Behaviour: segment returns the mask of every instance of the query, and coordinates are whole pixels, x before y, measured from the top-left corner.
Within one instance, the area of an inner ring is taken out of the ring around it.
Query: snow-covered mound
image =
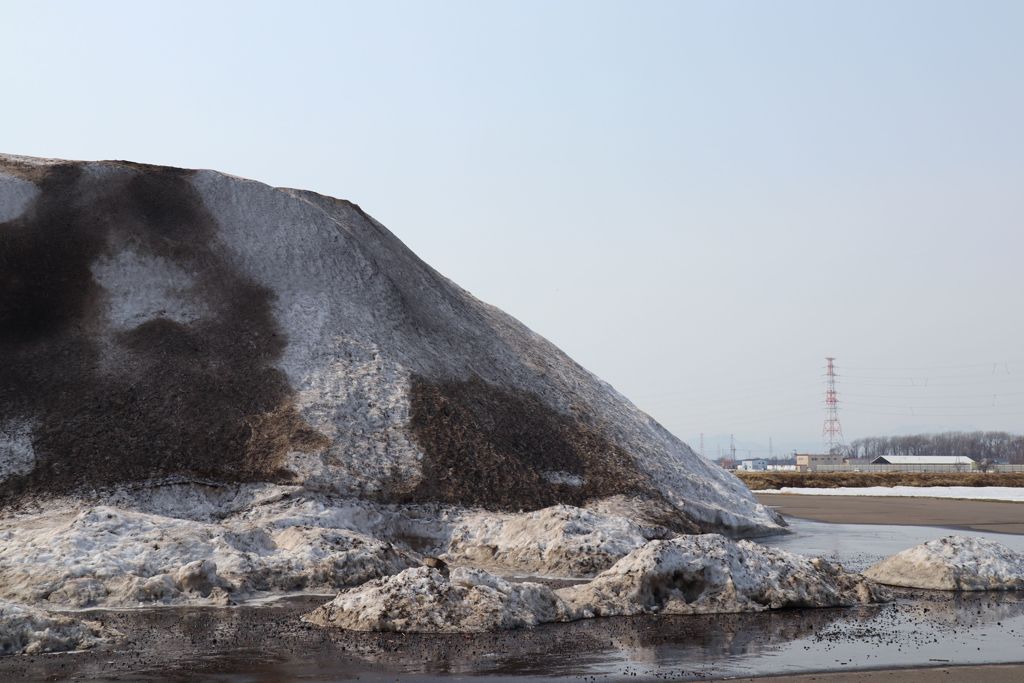
[[[65,616],[51,614],[39,609],[0,600],[0,656],[23,654],[35,654],[85,649],[97,644],[106,634],[99,624],[80,620]]]
[[[478,569],[453,568],[448,576],[438,570],[421,566],[341,592],[333,601],[313,611],[304,619],[317,625],[363,631],[464,632],[530,627],[541,623],[609,616],[647,614],[690,614],[752,612],[791,607],[834,607],[879,602],[889,599],[886,590],[819,558],[811,559],[745,541],[737,543],[719,535],[680,536],[668,541],[653,541],[636,550],[587,583],[554,590],[538,583],[512,583]]]
[[[477,300],[422,262],[388,231],[352,203],[298,190],[276,188],[211,171],[191,171],[120,162],[67,162],[0,155],[0,492],[0,504],[160,479],[289,483],[312,492],[392,503],[461,506],[497,511],[529,511],[560,504],[583,507],[616,495],[642,509],[661,509],[656,523],[681,531],[714,530],[734,534],[778,532],[779,522],[735,477],[703,459],[610,387],[513,318]]]
[[[996,542],[983,538],[949,536],[912,547],[882,561],[867,569],[863,574],[880,583],[891,585],[925,589],[974,591],[993,590],[1024,590],[1024,555]]]

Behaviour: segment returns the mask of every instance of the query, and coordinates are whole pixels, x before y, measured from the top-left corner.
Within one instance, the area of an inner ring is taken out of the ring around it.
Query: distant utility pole
[[[731,457],[733,461],[735,461],[736,455],[736,450],[734,436],[732,433],[730,436],[730,447]]]
[[[705,456],[704,447],[704,432],[700,433],[700,454],[702,458]]]
[[[834,357],[826,357],[826,383],[825,402],[826,414],[822,434],[824,442],[829,453],[838,446],[842,444],[843,438],[841,425],[838,414],[837,384],[836,379],[838,375],[835,370]]]
[[[773,459],[773,446],[772,437],[769,437],[769,460]]]

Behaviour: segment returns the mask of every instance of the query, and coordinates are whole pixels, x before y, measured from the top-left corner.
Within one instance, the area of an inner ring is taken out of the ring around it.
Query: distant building
[[[887,455],[876,457],[870,464],[885,465],[898,465],[912,467],[938,467],[971,469],[976,465],[976,461],[969,457],[965,456],[908,455]]]
[[[798,471],[814,471],[822,467],[834,467],[843,464],[843,456],[838,454],[798,454],[795,455],[796,461],[796,467]]]
[[[768,467],[766,459],[749,459],[741,461],[738,469],[742,471],[766,471]]]
[[[856,467],[872,464],[872,458],[848,457],[843,457],[843,464]]]

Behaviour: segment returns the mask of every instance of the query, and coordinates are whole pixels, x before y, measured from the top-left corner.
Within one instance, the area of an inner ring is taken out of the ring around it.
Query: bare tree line
[[[843,448],[843,453],[854,457],[873,458],[882,455],[954,455],[967,456],[979,461],[1024,463],[1024,436],[994,431],[980,432],[951,432],[902,436],[867,437],[855,440]]]

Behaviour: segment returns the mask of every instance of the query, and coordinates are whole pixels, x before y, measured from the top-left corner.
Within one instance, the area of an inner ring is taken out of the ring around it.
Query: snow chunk
[[[1024,555],[996,542],[983,538],[949,536],[927,542],[903,551],[872,566],[864,572],[865,576],[884,584],[925,589],[978,591],[983,590],[1024,590]]]
[[[220,582],[217,572],[217,566],[215,562],[205,559],[190,562],[178,568],[174,575],[174,582],[182,591],[196,593],[204,597],[210,595]]]
[[[449,562],[470,564],[490,568],[512,569],[544,575],[589,576],[610,566],[620,558],[646,543],[648,539],[638,525],[623,517],[605,514],[565,505],[559,505],[532,512],[519,514],[500,514],[481,512],[468,513],[460,518],[453,528],[445,556]]]
[[[790,607],[824,607],[847,606],[888,600],[888,592],[859,576],[818,558],[811,559],[745,541],[735,542],[715,534],[678,537],[668,541],[653,541],[633,552],[586,584],[554,590],[536,583],[511,583],[476,569],[455,568],[448,579],[443,572],[422,566],[342,592],[331,602],[306,615],[305,620],[317,625],[364,631],[465,632],[529,627],[542,623],[608,616],[648,614],[694,614],[760,611]]]
[[[561,602],[550,588],[536,583],[511,583],[481,570],[462,568],[453,569],[449,578],[437,569],[421,567],[406,570],[395,576],[377,580],[342,593],[334,600],[306,615],[305,620],[318,625],[361,631],[452,632],[475,632],[529,627],[546,622],[568,620]]]
[[[59,652],[89,648],[99,642],[104,635],[102,627],[96,623],[51,614],[39,609],[0,600],[0,656],[22,654],[37,654],[49,652]]]
[[[587,616],[633,615],[647,613],[690,614],[743,612],[796,607],[834,607],[876,602],[888,599],[886,592],[862,578],[820,558],[809,558],[746,541],[736,542],[716,534],[682,536],[666,541],[652,541],[623,559],[588,583],[559,590],[558,594],[577,612]]]

